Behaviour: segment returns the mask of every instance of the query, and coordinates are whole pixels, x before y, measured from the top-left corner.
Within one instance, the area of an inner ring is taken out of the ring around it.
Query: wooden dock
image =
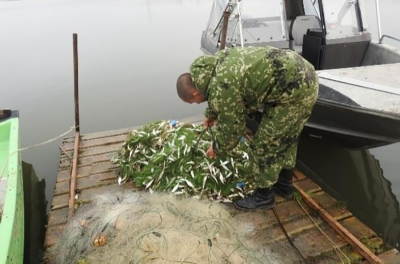
[[[297,170],[295,176],[295,185],[299,192],[295,195],[295,199],[288,200],[278,197],[274,210],[249,212],[243,213],[232,209],[233,215],[253,224],[254,230],[251,234],[252,239],[272,250],[285,248],[285,259],[291,259],[293,263],[375,263],[367,260],[357,252],[357,247],[353,245],[321,215],[321,210],[325,213],[366,248],[379,258],[380,263],[391,264],[400,263],[400,256],[397,250],[386,248],[382,240],[370,229],[362,223],[347,210],[343,203],[337,201],[321,189],[317,184]],[[132,183],[128,183],[121,186],[117,184],[118,168],[110,160],[126,139],[128,133],[131,129],[120,130],[81,135],[77,175],[77,211],[84,210],[85,206],[79,207],[79,205],[90,202],[94,196],[107,191],[136,190]],[[74,137],[63,139],[62,148],[58,174],[49,216],[45,241],[45,248],[51,247],[61,235],[64,227],[68,221],[68,210],[70,179],[74,148]],[[202,117],[198,116],[181,121],[196,123],[201,122]],[[310,206],[310,201],[314,202],[320,209],[316,210]]]

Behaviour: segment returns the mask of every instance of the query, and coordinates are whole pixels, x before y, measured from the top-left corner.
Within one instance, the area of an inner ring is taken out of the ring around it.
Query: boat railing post
[[[377,25],[378,29],[377,28],[378,32],[378,40],[380,41],[382,37],[381,27],[380,10],[380,5],[379,0],[375,0],[376,12]]]
[[[237,0],[238,16],[239,16],[238,20],[239,24],[239,28],[240,40],[241,47],[244,47],[243,33],[242,22],[242,17],[240,1],[242,0]]]

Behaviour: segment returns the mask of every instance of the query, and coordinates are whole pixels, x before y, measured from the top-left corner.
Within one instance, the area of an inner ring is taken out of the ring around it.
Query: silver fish
[[[148,189],[154,181],[154,179],[152,179],[148,184],[147,182],[145,189]]]
[[[172,189],[172,191],[170,192],[175,193],[178,189],[180,185],[179,184],[179,183]]]

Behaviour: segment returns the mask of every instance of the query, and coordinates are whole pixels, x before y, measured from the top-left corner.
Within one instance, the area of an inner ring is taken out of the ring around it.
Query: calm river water
[[[129,127],[160,119],[177,119],[202,113],[204,106],[183,104],[177,97],[175,91],[175,82],[178,75],[186,71],[194,58],[202,53],[199,48],[201,32],[205,28],[213,0],[24,0],[20,1],[0,1],[0,108],[11,108],[20,110],[20,134],[22,146],[29,146],[49,139],[61,134],[74,124],[73,105],[72,34],[79,33],[79,46],[81,131],[85,133]],[[345,149],[332,142],[306,138],[302,141],[299,152],[300,164],[336,197],[346,202],[355,215],[377,231],[389,243],[396,246],[400,240],[400,217],[398,200],[400,196],[400,144],[360,151]],[[42,244],[45,221],[45,213],[49,208],[56,179],[59,156],[58,142],[23,153],[25,181],[27,185],[27,263],[35,263]],[[400,36],[400,30],[395,23],[400,5],[398,0],[382,0],[382,24],[384,32]],[[368,23],[373,33],[377,30],[370,6]]]

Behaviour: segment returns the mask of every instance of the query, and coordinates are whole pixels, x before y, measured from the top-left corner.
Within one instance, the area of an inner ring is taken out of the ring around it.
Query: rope
[[[351,264],[351,261],[343,252],[336,244],[318,225],[315,221],[309,214],[305,209],[302,204],[298,201],[296,200],[299,205],[300,205],[303,210],[307,215],[309,218],[313,223],[318,230],[332,243],[334,247],[333,247],[341,262],[344,264],[344,263],[341,257],[340,256],[339,252],[343,255],[349,264]]]
[[[18,149],[13,152],[9,154],[2,168],[0,175],[0,179],[2,179],[6,167],[8,163],[10,158],[15,154],[23,151],[38,147],[51,143],[57,140],[58,139],[63,137],[75,129],[78,126],[72,126],[70,129],[58,136],[49,140],[30,146]]]

